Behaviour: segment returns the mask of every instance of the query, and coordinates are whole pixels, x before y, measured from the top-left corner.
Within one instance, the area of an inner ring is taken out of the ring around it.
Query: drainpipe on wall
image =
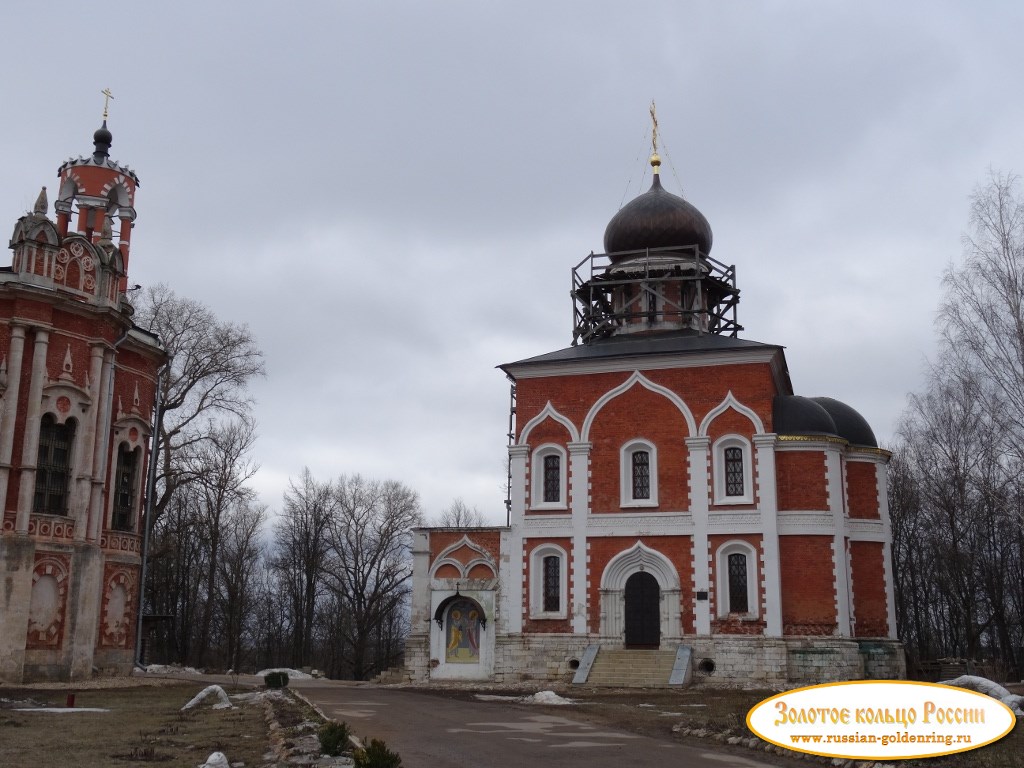
[[[154,500],[158,458],[158,442],[163,400],[163,388],[170,363],[166,363],[158,370],[154,411],[153,428],[147,475],[143,529],[143,537],[142,558],[138,594],[137,619],[135,642],[135,662],[138,667],[143,667],[142,650],[142,629],[144,606],[144,590],[145,590],[152,515]]]

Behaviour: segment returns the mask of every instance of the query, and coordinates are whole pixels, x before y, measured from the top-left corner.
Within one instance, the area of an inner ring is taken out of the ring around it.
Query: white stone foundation
[[[692,647],[693,684],[715,687],[752,686],[768,688],[781,688],[845,680],[906,678],[906,669],[902,643],[885,639],[861,640],[834,638],[771,638],[731,635],[685,636],[678,643]],[[596,644],[607,648],[622,649],[621,641],[565,634],[499,635],[495,640],[493,675],[482,674],[478,679],[503,682],[571,680],[575,667],[589,644]],[[409,636],[406,646],[406,667],[413,680],[430,680],[429,635],[417,634]]]

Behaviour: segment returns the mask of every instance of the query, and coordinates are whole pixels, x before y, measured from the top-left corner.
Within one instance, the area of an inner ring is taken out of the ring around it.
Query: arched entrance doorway
[[[660,589],[657,579],[651,574],[644,571],[634,572],[626,581],[624,592],[625,612],[625,647],[630,648],[657,648],[660,644]]]

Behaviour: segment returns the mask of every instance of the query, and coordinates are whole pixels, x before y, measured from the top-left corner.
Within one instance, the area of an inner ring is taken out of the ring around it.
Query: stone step
[[[597,655],[590,673],[586,681],[587,685],[610,687],[667,687],[672,674],[676,656],[676,650],[634,650],[602,649]]]

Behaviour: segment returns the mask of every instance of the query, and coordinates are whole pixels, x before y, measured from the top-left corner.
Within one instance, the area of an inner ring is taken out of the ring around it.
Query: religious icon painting
[[[452,603],[447,613],[446,628],[446,663],[479,663],[479,640],[482,610],[473,600],[461,599]]]

